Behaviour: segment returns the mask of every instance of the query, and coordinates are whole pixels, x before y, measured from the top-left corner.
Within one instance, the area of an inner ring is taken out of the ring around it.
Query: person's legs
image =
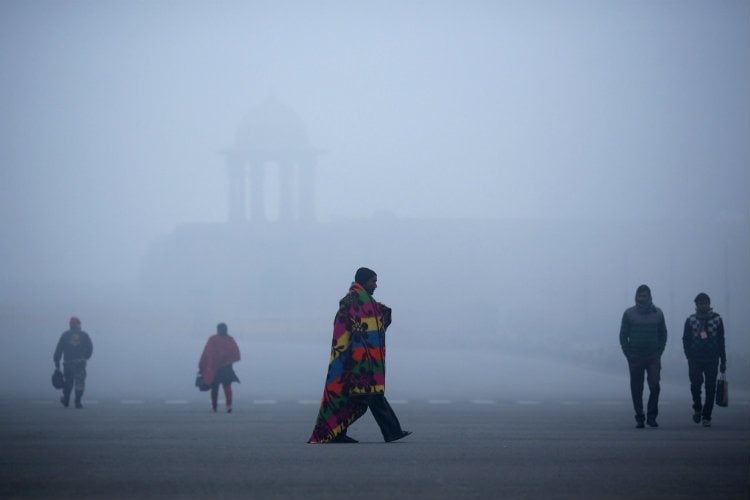
[[[74,379],[75,393],[75,407],[79,409],[83,407],[81,400],[85,389],[85,385],[86,373],[85,365],[79,365],[75,373]]]
[[[656,428],[656,418],[658,414],[658,402],[660,391],[660,375],[661,367],[660,356],[657,355],[649,359],[646,367],[647,375],[647,381],[650,393],[647,405],[647,423]]]
[[[636,420],[641,424],[645,419],[643,408],[643,397],[644,374],[645,367],[641,359],[631,356],[628,360],[629,371],[630,375],[630,384],[631,394]]]
[[[225,397],[227,412],[231,412],[232,410],[232,400],[233,396],[232,392],[231,383],[222,384],[222,385]]]
[[[214,383],[211,387],[211,388],[210,394],[211,398],[212,409],[215,413],[217,409],[218,396],[218,393],[219,387],[217,383]]]
[[[714,404],[716,389],[719,359],[708,361],[703,365],[703,372],[705,376],[706,398],[704,406],[703,404],[702,416],[703,420],[711,421],[712,415],[712,411]]]
[[[64,407],[68,407],[69,405],[71,392],[72,392],[74,384],[74,372],[70,364],[64,364],[63,370],[64,374],[64,381],[63,394],[60,400]]]
[[[701,394],[701,387],[703,383],[703,369],[698,361],[689,359],[688,361],[690,384],[690,388],[693,401],[693,407],[694,413],[693,418],[694,422],[699,423],[700,421],[702,409]]]
[[[384,440],[389,441],[401,436],[403,433],[399,421],[384,395],[380,394],[367,397],[367,404],[382,433]]]
[[[361,397],[354,397],[348,398],[339,396],[332,399],[323,399],[315,427],[308,443],[352,442],[345,437],[349,426],[366,413],[368,406],[366,401]]]

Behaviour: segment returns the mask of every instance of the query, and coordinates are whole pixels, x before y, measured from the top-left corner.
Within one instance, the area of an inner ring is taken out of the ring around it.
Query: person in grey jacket
[[[622,318],[620,332],[620,345],[629,365],[631,395],[635,412],[636,428],[644,428],[644,422],[651,427],[658,427],[657,421],[660,386],[661,357],[666,345],[667,333],[665,319],[662,310],[653,305],[650,288],[646,285],[640,285],[636,292],[635,300],[636,304],[625,311]],[[650,390],[647,406],[647,412],[644,417],[643,406],[644,373]]]
[[[69,405],[71,392],[75,387],[75,408],[83,408],[81,400],[85,389],[86,369],[87,360],[91,357],[93,350],[93,345],[88,334],[81,329],[81,320],[75,316],[70,318],[69,324],[70,329],[61,334],[53,358],[56,369],[60,369],[60,362],[63,358],[63,366],[64,380],[63,395],[60,400],[63,406],[67,408]]]
[[[724,373],[726,369],[725,335],[722,317],[711,309],[710,298],[706,293],[700,292],[695,299],[696,313],[688,317],[685,323],[683,334],[683,347],[688,363],[694,414],[692,420],[696,423],[703,422],[703,427],[709,427],[711,423],[716,387],[717,369]],[[705,404],[701,400],[701,389],[705,379]]]

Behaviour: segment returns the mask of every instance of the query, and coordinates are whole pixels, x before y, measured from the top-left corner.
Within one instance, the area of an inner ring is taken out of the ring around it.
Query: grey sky
[[[0,99],[4,117],[0,133],[4,208],[12,210],[11,232],[20,221],[33,235],[59,237],[69,233],[148,240],[184,221],[221,221],[225,215],[225,178],[219,150],[230,143],[243,115],[272,94],[296,111],[306,124],[312,143],[328,152],[321,162],[317,193],[318,212],[323,220],[337,216],[366,216],[377,210],[404,216],[585,216],[684,217],[702,211],[748,215],[750,106],[750,8],[746,2],[322,2],[2,2]]]

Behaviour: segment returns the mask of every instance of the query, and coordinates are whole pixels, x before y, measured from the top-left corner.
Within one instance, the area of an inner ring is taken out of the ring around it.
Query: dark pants
[[[628,361],[630,376],[630,381],[631,393],[635,414],[636,420],[644,420],[643,403],[644,375],[645,373],[650,392],[647,405],[647,416],[654,419],[658,414],[658,401],[660,390],[660,374],[661,366],[659,354],[651,356],[629,356]]]
[[[63,403],[67,406],[72,391],[75,387],[75,400],[77,405],[81,405],[81,399],[85,389],[86,371],[86,360],[79,360],[77,361],[67,361],[63,362],[64,383],[63,392]]]
[[[231,383],[224,383],[226,384],[221,384],[223,389],[227,409],[228,408],[232,408],[232,401],[233,395],[231,385]],[[211,399],[213,411],[217,409],[218,402],[219,384],[215,382],[211,387]]]
[[[379,395],[361,396],[352,397],[352,399],[360,402],[368,407],[380,429],[384,439],[387,441],[399,436],[403,433],[398,419],[390,405],[383,394]]]
[[[693,408],[696,413],[701,413],[703,419],[707,420],[711,420],[712,412],[715,396],[719,358],[706,360],[690,359],[688,361],[690,384],[693,401]],[[701,397],[701,386],[705,383],[706,400],[702,406]]]

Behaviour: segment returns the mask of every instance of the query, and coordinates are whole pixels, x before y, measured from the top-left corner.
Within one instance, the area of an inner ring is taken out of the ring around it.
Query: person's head
[[[222,335],[228,335],[228,328],[226,324],[224,323],[219,323],[217,326],[217,334]]]
[[[636,303],[641,304],[647,304],[652,301],[651,290],[647,285],[643,284],[638,287],[636,292],[635,299]]]
[[[711,308],[710,303],[710,298],[707,293],[701,292],[696,296],[694,300],[696,307],[696,311],[700,313],[704,313],[710,311]]]
[[[72,316],[69,321],[69,325],[71,329],[80,329],[81,327],[81,321],[78,317],[74,316]]]
[[[361,267],[356,271],[355,276],[355,282],[361,285],[368,293],[372,295],[377,287],[377,274],[373,270],[363,267]]]

